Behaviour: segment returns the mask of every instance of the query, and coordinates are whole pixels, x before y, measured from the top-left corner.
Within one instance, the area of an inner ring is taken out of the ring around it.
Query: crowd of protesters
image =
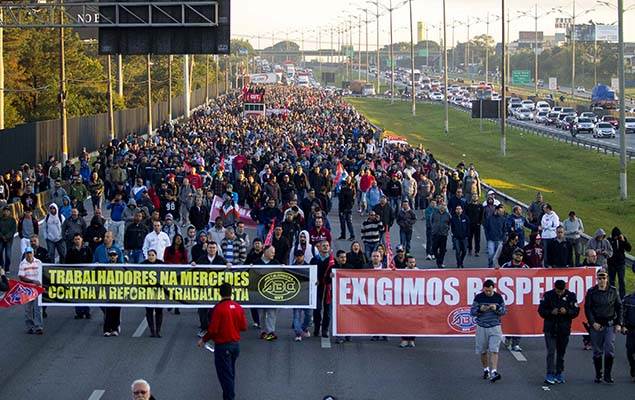
[[[10,255],[14,233],[19,237],[21,254],[20,276],[32,281],[38,262],[92,263],[243,264],[318,265],[318,299],[316,311],[294,310],[293,325],[297,342],[311,335],[309,329],[313,320],[313,335],[329,336],[331,310],[327,297],[331,268],[425,268],[425,261],[444,269],[449,238],[459,269],[468,257],[478,257],[483,248],[491,268],[565,267],[596,264],[607,269],[611,285],[619,284],[620,297],[625,297],[625,252],[631,251],[631,244],[616,226],[608,237],[601,228],[584,247],[582,221],[573,210],[563,221],[539,192],[525,214],[519,206],[508,211],[492,191],[484,194],[476,166],[461,163],[450,171],[441,166],[429,151],[404,144],[387,144],[373,125],[339,97],[317,90],[280,87],[262,92],[268,107],[290,111],[265,117],[243,118],[240,93],[222,96],[195,112],[186,123],[166,123],[151,137],[132,135],[101,147],[96,154],[82,153],[78,162],[62,164],[53,157],[33,168],[27,165],[0,177],[0,202],[21,202],[25,211],[17,223],[6,210],[0,220],[0,254],[5,271],[11,271]],[[264,309],[251,312],[254,326],[261,328],[261,339],[277,340],[277,309]],[[104,336],[118,336],[121,308],[109,307],[105,309]],[[415,225],[425,228],[426,260],[414,260],[412,240]],[[160,338],[163,312],[160,308],[146,310],[150,334]],[[36,306],[27,310],[29,333],[43,334],[42,316]],[[33,214],[40,192],[48,192],[47,214],[40,226]],[[199,309],[200,337],[204,336],[209,320],[209,309]],[[396,224],[400,233],[394,249],[387,245],[387,231]],[[247,229],[238,209],[248,209],[257,229]],[[76,308],[76,318],[91,318],[89,308]],[[216,218],[209,218],[216,197],[222,200]],[[353,213],[362,214],[362,226],[353,226]],[[401,347],[414,347],[414,338],[402,338]],[[598,257],[592,264],[582,258],[592,250]],[[331,211],[337,212],[338,220],[328,219]],[[518,341],[510,344],[514,350],[521,351]]]

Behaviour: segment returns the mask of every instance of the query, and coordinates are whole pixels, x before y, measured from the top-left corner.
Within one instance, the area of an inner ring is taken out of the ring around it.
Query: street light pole
[[[62,27],[64,23],[64,11],[63,7],[60,7],[60,25],[61,25],[59,33],[60,56],[60,91],[59,95],[60,117],[61,140],[62,144],[62,162],[66,162],[69,158],[67,127],[67,117],[66,100],[67,96],[66,83],[65,60],[65,49],[64,28]]]
[[[361,16],[357,16],[358,24],[358,80],[361,80]]]
[[[449,117],[448,90],[448,67],[447,44],[447,34],[446,11],[446,0],[443,0],[443,48],[444,70],[444,112],[445,116],[444,125],[444,132],[447,136],[449,133]]]
[[[506,156],[506,114],[507,110],[506,103],[506,86],[505,75],[506,71],[505,60],[506,55],[505,38],[505,0],[501,0],[501,18],[502,40],[501,74],[501,100],[499,112],[500,114],[500,123],[501,136],[500,141],[501,155]]]
[[[5,122],[4,115],[4,94],[5,90],[4,67],[3,31],[3,27],[0,26],[0,130],[4,129]],[[3,23],[3,10],[4,9],[0,8],[0,23]]]
[[[535,58],[535,74],[534,78],[535,88],[535,92],[536,98],[538,95],[538,81],[539,77],[538,64],[538,47],[537,28],[538,14],[537,3],[535,3],[535,18],[534,16],[535,22],[534,50]]]
[[[393,37],[393,13],[392,0],[390,0],[389,16],[390,18],[390,52],[391,74],[391,104],[395,103],[394,102],[394,69],[395,71],[394,64],[394,60]]]
[[[413,28],[412,11],[412,0],[409,0],[409,5],[410,27],[410,44],[411,66],[411,90],[412,112],[412,117],[416,116],[416,105],[415,82],[415,75],[414,44]]]
[[[625,82],[624,59],[624,5],[623,0],[618,0],[618,37],[619,47],[618,64],[619,86],[619,105],[620,109],[619,116],[620,121],[619,124],[620,158],[620,198],[624,200],[628,199],[627,176],[627,163],[626,146],[625,113]]]
[[[380,52],[380,43],[379,38],[380,34],[379,23],[379,4],[377,0],[376,5],[376,73],[377,95],[381,95],[381,82],[380,78],[381,74],[380,73],[381,69]]]
[[[368,22],[369,24],[368,15],[368,9],[364,9],[365,13],[365,42],[366,62],[366,77],[368,80],[369,74],[369,59],[368,38]]]
[[[487,85],[488,79],[488,70],[489,66],[488,64],[489,48],[487,44],[487,40],[489,37],[489,23],[490,25],[489,18],[489,12],[487,13],[486,26],[486,30],[485,51],[485,77],[484,81]]]
[[[575,23],[576,11],[575,13],[576,0],[573,0],[573,8],[572,21],[571,30],[572,52],[572,63],[571,86],[571,96],[573,97],[575,93],[575,73],[576,59],[575,55],[576,51],[575,27]]]

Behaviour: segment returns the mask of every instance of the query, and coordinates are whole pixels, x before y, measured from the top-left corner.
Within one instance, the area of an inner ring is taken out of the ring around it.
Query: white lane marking
[[[321,340],[321,348],[331,348],[331,342],[329,338],[326,338],[322,337]]]
[[[141,337],[147,328],[148,326],[147,320],[144,318],[134,333],[133,333],[132,337]]]
[[[94,390],[88,399],[89,400],[99,400],[104,395],[105,391],[106,390]]]
[[[523,354],[521,353],[523,352],[511,351],[510,349],[510,352],[517,361],[522,362],[526,362],[527,360]]]

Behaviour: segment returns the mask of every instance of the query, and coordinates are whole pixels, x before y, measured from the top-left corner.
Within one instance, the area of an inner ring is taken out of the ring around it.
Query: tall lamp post
[[[506,103],[506,83],[505,78],[506,68],[505,64],[506,54],[505,31],[505,0],[501,0],[501,18],[502,40],[501,73],[500,77],[501,81],[501,101],[499,110],[500,116],[500,126],[501,134],[500,141],[501,155],[506,157],[506,114],[507,110]]]
[[[409,5],[410,39],[410,44],[411,66],[411,99],[412,105],[411,104],[412,113],[412,117],[416,116],[416,101],[415,78],[415,69],[414,48],[414,44],[412,12],[412,0],[408,0]]]
[[[446,0],[443,0],[443,56],[444,64],[443,62],[444,72],[444,113],[445,117],[444,124],[444,132],[447,136],[449,133],[449,112],[448,95],[447,97],[448,89],[447,91],[448,83],[448,67],[447,44],[447,33],[446,10]]]
[[[538,96],[538,82],[539,78],[538,61],[538,44],[537,23],[539,19],[553,13],[554,11],[553,9],[546,12],[538,16],[538,8],[536,2],[534,9],[534,15],[527,11],[518,11],[518,15],[529,17],[534,19],[534,83],[535,95]]]

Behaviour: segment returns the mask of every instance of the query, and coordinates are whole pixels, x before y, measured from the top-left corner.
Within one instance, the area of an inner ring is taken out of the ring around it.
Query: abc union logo
[[[476,329],[476,324],[475,319],[470,313],[470,307],[463,307],[452,310],[447,318],[448,325],[455,331],[459,333],[467,334],[475,333]]]
[[[258,281],[258,290],[262,296],[271,301],[280,302],[288,301],[298,295],[300,291],[300,282],[295,276],[286,272],[281,271],[277,272],[272,272],[265,275]]]

